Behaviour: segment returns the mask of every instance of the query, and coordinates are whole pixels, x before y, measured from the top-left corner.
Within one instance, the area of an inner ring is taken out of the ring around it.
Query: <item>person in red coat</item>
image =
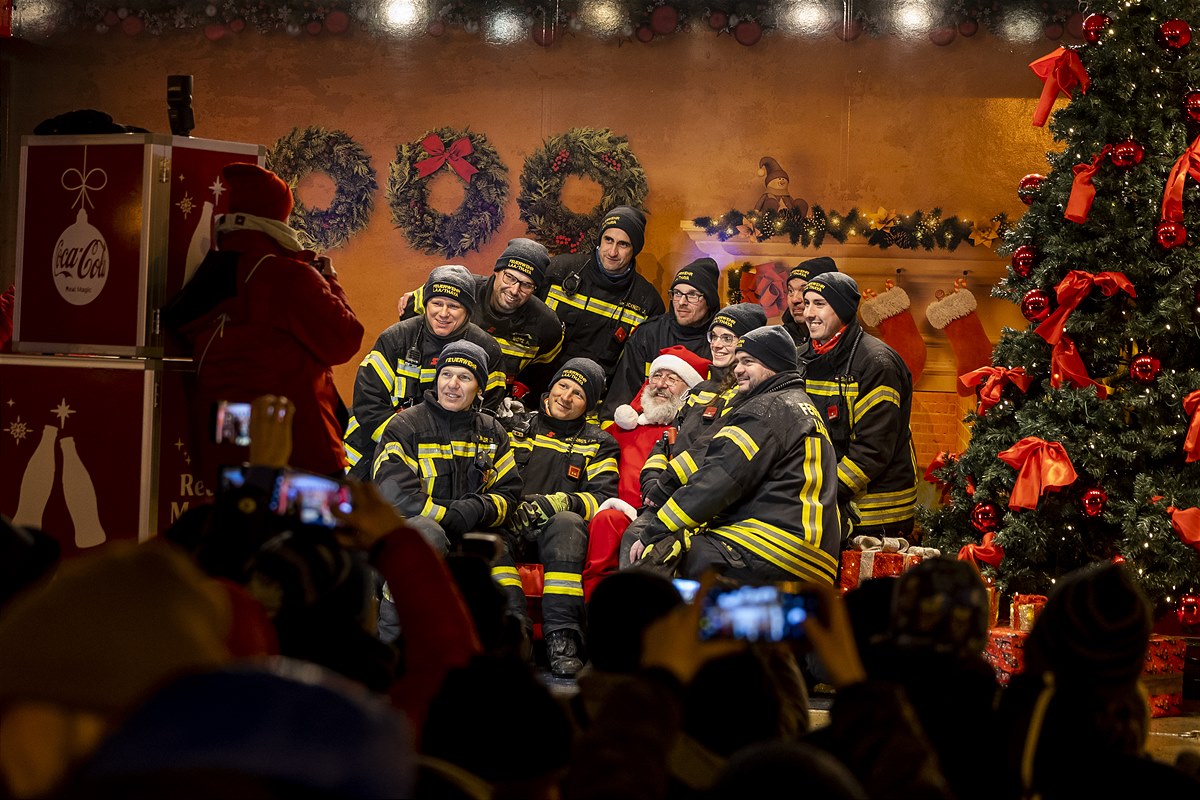
[[[226,166],[221,175],[230,192],[229,211],[217,219],[216,245],[165,312],[167,324],[183,335],[191,346],[196,372],[197,391],[191,396],[193,421],[205,424],[200,475],[213,485],[220,465],[246,461],[246,448],[214,443],[208,421],[218,400],[247,402],[266,394],[287,396],[295,406],[292,466],[324,474],[343,474],[346,463],[338,414],[341,403],[334,384],[332,367],[350,361],[360,349],[364,330],[350,306],[330,262],[305,249],[296,231],[286,225],[294,202],[289,185],[273,173],[256,165],[239,163]]]

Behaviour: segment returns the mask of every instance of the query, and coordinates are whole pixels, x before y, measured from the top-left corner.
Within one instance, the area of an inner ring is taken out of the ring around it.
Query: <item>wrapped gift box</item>
[[[1178,715],[1182,713],[1184,669],[1187,640],[1181,637],[1153,635],[1149,644],[1141,679],[1150,699],[1151,715],[1157,717]],[[1013,677],[1024,670],[1024,648],[1029,632],[1006,627],[990,629],[984,657],[996,672],[998,681],[1006,686]]]
[[[851,547],[842,551],[839,575],[839,588],[843,593],[859,586],[862,581],[877,577],[897,576],[920,563],[925,557],[937,557],[941,553],[934,548],[910,547],[907,541],[899,539],[877,540],[872,537],[858,537],[852,541]]]
[[[211,499],[211,490],[193,478],[190,463],[193,436],[201,425],[192,425],[185,400],[191,373],[191,362],[95,357],[0,355],[0,512],[20,523],[38,527],[60,541],[64,557],[115,540],[142,540],[161,532],[191,506]]]
[[[263,163],[266,150],[262,146],[155,134],[108,134],[72,136],[28,136],[22,138],[16,252],[16,295],[13,352],[140,356],[183,355],[180,345],[165,341],[158,319],[162,304],[176,293],[209,248],[214,215],[224,212],[228,197],[219,175],[225,165],[235,162]]]

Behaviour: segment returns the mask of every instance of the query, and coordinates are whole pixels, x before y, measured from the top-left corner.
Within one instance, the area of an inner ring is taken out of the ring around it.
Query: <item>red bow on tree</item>
[[[420,178],[426,178],[449,161],[451,167],[463,181],[468,182],[478,170],[464,158],[474,152],[470,139],[464,136],[456,140],[447,148],[438,135],[430,134],[421,143],[422,147],[430,156],[415,163]]]
[[[1051,370],[1050,383],[1053,388],[1060,388],[1064,383],[1080,389],[1090,386],[1094,387],[1098,398],[1102,400],[1106,398],[1109,391],[1107,387],[1091,378],[1070,336],[1062,335],[1058,343],[1051,350]]]
[[[1039,127],[1044,126],[1056,98],[1060,91],[1069,96],[1073,87],[1078,84],[1085,95],[1090,85],[1090,78],[1079,56],[1075,51],[1060,47],[1051,53],[1036,60],[1029,65],[1036,75],[1044,81],[1044,87],[1032,120],[1033,125]]]
[[[1077,475],[1063,445],[1057,442],[1049,442],[1033,436],[1022,439],[1006,451],[999,452],[998,458],[1019,471],[1009,498],[1009,509],[1035,509],[1041,495],[1047,490],[1055,489],[1072,484],[1076,480]]]
[[[1027,375],[1023,367],[1009,368],[986,366],[960,376],[959,380],[966,388],[973,388],[983,384],[979,392],[979,400],[977,412],[980,416],[985,415],[987,410],[1000,401],[1002,391],[1006,382],[1017,386],[1023,393],[1027,391],[1033,380],[1032,376]]]
[[[1106,271],[1094,274],[1079,270],[1071,270],[1056,287],[1058,308],[1039,325],[1035,332],[1051,345],[1057,344],[1062,335],[1066,320],[1090,293],[1095,288],[1099,288],[1105,296],[1111,297],[1119,291],[1123,291],[1131,297],[1137,296],[1133,285],[1123,273]]]
[[[1183,400],[1183,407],[1185,412],[1190,418],[1190,422],[1183,446],[1183,450],[1187,453],[1187,462],[1189,463],[1200,460],[1200,412],[1200,389],[1187,394]]]
[[[1200,181],[1200,136],[1197,136],[1175,163],[1166,182],[1161,209],[1161,219],[1177,222],[1183,222],[1183,196],[1187,178],[1189,174],[1194,180]]]
[[[1064,214],[1067,220],[1082,224],[1087,221],[1096,194],[1096,190],[1092,182],[1101,162],[1113,150],[1112,145],[1107,145],[1095,156],[1090,164],[1085,163],[1075,165],[1073,169],[1075,175],[1070,196]]]
[[[927,482],[937,485],[945,485],[946,482],[935,476],[935,472],[954,462],[955,456],[947,451],[939,451],[932,460],[926,469],[924,477]]]
[[[1173,506],[1168,506],[1167,511],[1171,518],[1172,526],[1176,533],[1183,542],[1195,549],[1200,550],[1200,508],[1177,509]]]
[[[985,533],[979,545],[969,544],[960,549],[957,559],[969,562],[979,571],[981,562],[986,563],[997,569],[1004,557],[1004,548],[994,543],[995,533]]]

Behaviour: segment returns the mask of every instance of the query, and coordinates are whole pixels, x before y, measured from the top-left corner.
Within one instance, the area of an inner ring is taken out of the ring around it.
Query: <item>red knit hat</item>
[[[682,345],[676,345],[662,349],[651,365],[650,375],[660,369],[668,369],[679,375],[691,388],[708,377],[711,361],[689,350]]]
[[[234,163],[225,166],[221,172],[229,188],[229,214],[242,213],[276,220],[286,223],[293,209],[293,195],[288,184],[272,172],[256,165],[247,163]]]

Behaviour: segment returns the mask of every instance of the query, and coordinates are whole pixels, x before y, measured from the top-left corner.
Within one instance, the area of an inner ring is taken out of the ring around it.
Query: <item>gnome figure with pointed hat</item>
[[[764,155],[759,161],[758,175],[763,177],[765,190],[754,207],[754,212],[792,210],[800,216],[807,216],[808,205],[804,200],[789,196],[789,177],[787,172],[782,169],[776,159]]]

